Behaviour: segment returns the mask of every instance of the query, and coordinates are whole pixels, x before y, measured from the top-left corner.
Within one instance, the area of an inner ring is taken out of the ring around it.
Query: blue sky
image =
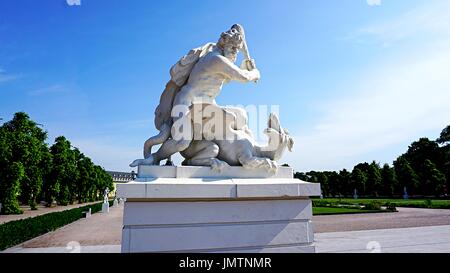
[[[81,0],[81,5],[69,6],[65,0],[5,0],[0,2],[0,117],[8,121],[16,111],[25,111],[36,121],[45,125],[51,143],[56,136],[64,135],[97,163],[108,169],[129,171],[128,164],[141,156],[142,143],[156,132],[153,123],[153,113],[169,76],[169,68],[189,50],[209,42],[216,42],[220,33],[236,22],[245,27],[249,49],[261,73],[261,79],[256,85],[232,83],[225,86],[217,100],[220,105],[279,105],[281,123],[295,138],[294,152],[286,155],[281,163],[288,163],[299,171],[349,169],[359,162],[375,160],[389,163],[406,150],[409,144],[420,137],[436,138],[442,129],[450,123],[450,0],[406,0],[234,1],[149,1]]]

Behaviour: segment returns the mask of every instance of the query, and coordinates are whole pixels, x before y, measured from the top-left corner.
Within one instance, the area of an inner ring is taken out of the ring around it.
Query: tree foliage
[[[436,141],[437,143],[446,145],[447,144],[450,142],[450,125],[443,129],[442,131],[439,138]]]
[[[384,164],[382,169],[381,172],[382,195],[385,196],[393,196],[397,187],[398,183],[395,173],[395,170],[388,165],[389,164]]]
[[[9,135],[8,143],[10,151],[7,164],[11,164],[14,162],[20,162],[23,168],[24,174],[20,180],[19,195],[20,202],[29,204],[32,208],[36,208],[36,200],[42,187],[44,171],[46,166],[46,161],[48,158],[48,149],[45,142],[47,138],[47,133],[39,127],[37,123],[31,120],[27,114],[23,112],[19,112],[14,115],[12,120],[5,123],[2,127],[5,133]]]
[[[377,197],[378,197],[379,193],[381,189],[381,183],[382,181],[381,176],[380,169],[379,165],[375,162],[372,162],[369,166],[367,173],[367,182],[366,191],[368,191],[370,195]]]
[[[310,182],[321,183],[322,191],[324,195],[333,197],[340,196],[351,196],[355,188],[360,196],[374,197],[381,196],[389,197],[398,196],[402,196],[405,186],[409,195],[436,196],[446,196],[450,187],[450,124],[442,132],[437,140],[433,141],[427,138],[421,138],[410,145],[405,153],[399,156],[393,163],[393,168],[388,164],[384,164],[382,168],[375,161],[370,164],[366,162],[355,165],[351,173],[344,169],[338,172],[332,171],[326,171],[322,172],[312,171],[305,173],[296,173],[294,177]]]
[[[424,163],[424,172],[423,177],[424,175],[423,186],[423,193],[429,195],[435,195],[439,196],[440,193],[442,193],[446,183],[446,179],[444,175],[439,171],[434,163],[427,159]]]
[[[70,142],[63,136],[56,138],[54,144],[49,148],[46,142],[48,134],[24,112],[19,112],[14,115],[13,119],[0,126],[0,203],[2,203],[2,213],[11,214],[20,213],[19,203],[27,204],[33,209],[37,209],[37,203],[44,200],[50,207],[56,200],[59,205],[72,204],[75,200],[79,202],[92,201],[100,199],[105,188],[113,189],[113,184],[111,176],[107,174],[105,170],[98,166],[94,165],[92,161],[81,153],[77,148],[72,147]]]
[[[359,168],[357,168],[355,167],[352,172],[351,176],[351,180],[352,188],[356,189],[358,193],[364,193],[367,180],[367,177],[365,173]]]
[[[3,175],[2,184],[1,182],[0,186],[2,209],[2,213],[7,214],[18,214],[22,213],[17,199],[20,187],[20,183],[24,176],[24,169],[21,163],[13,162]]]

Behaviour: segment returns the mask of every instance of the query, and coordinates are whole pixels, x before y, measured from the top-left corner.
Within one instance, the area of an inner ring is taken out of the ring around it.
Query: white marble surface
[[[261,200],[243,201],[175,202],[126,202],[124,209],[124,226],[122,234],[122,252],[251,252],[255,253],[266,252],[281,252],[285,251],[300,252],[314,252],[314,236],[311,221],[311,201],[306,199],[298,199],[294,200]]]
[[[213,198],[223,198],[227,199],[246,198],[273,198],[298,197],[320,196],[320,184],[304,182],[297,179],[210,179],[188,178],[184,179],[176,178],[155,178],[150,182],[132,182],[117,185],[117,196],[122,198],[133,199],[173,199],[186,198],[190,199]]]
[[[204,252],[233,249],[245,248],[258,246],[261,247],[269,247],[293,245],[305,245],[312,244],[313,240],[312,230],[309,222],[300,222],[256,223],[247,222],[245,223],[217,224],[191,225],[168,227],[125,227],[123,233],[130,238],[123,242],[133,242],[129,246],[128,252]],[[127,246],[123,246],[124,251]]]
[[[311,221],[312,211],[310,196],[320,196],[320,184],[309,183],[293,178],[292,168],[281,168],[275,177],[256,178],[268,174],[256,171],[248,171],[241,167],[232,168],[228,173],[215,174],[209,167],[184,167],[141,166],[140,171],[150,176],[142,180],[117,185],[117,197],[126,199],[124,210],[124,225],[122,233],[122,252],[248,252],[252,253],[275,252],[314,252],[314,235]],[[168,177],[151,177],[159,175]]]
[[[153,202],[149,204],[146,202],[127,202],[125,205],[126,214],[124,214],[123,224],[137,226],[187,224],[198,224],[210,222],[221,223],[229,223],[244,222],[249,219],[259,222],[264,221],[282,221],[288,219],[297,221],[308,220],[312,218],[312,206],[310,200],[266,200],[265,202],[255,201],[238,201],[218,202]]]
[[[210,167],[188,166],[156,166],[140,165],[138,168],[138,177],[135,181],[150,181],[154,178],[293,178],[293,169],[290,167],[279,167],[276,173],[271,173],[261,169],[254,169],[250,170],[242,167],[227,167],[220,173],[211,169]]]

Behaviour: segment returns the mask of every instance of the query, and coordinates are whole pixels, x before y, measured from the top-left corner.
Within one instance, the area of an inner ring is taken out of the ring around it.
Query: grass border
[[[348,210],[353,210],[355,211],[339,212],[326,212],[314,213],[314,208],[334,208],[332,207],[313,207],[313,216],[332,215],[339,215],[354,214],[358,214],[377,213],[390,213],[394,211],[384,210],[364,210],[354,209],[350,209]]]

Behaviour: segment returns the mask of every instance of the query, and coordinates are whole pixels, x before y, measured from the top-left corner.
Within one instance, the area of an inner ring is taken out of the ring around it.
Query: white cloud
[[[290,156],[288,162],[295,162],[298,169],[324,169],[349,167],[356,163],[354,159],[362,155],[382,149],[391,145],[401,143],[422,132],[442,129],[450,123],[450,78],[447,73],[450,69],[450,49],[425,56],[421,60],[407,61],[384,67],[379,67],[377,71],[368,74],[357,87],[362,92],[335,102],[327,102],[324,106],[324,115],[314,129],[309,133],[296,138],[297,150],[296,154]]]
[[[42,88],[41,88],[34,90],[28,92],[28,95],[33,96],[38,96],[47,94],[64,93],[68,92],[68,91],[64,86],[57,84],[49,86]]]
[[[440,36],[444,34],[450,34],[450,0],[443,0],[441,1],[428,1],[425,5],[417,7],[401,15],[381,23],[377,23],[363,27],[355,32],[350,37],[360,42],[369,42],[373,39],[376,42],[384,46],[388,46],[398,42],[407,40],[407,39],[420,37],[422,38],[436,35]]]
[[[70,6],[80,6],[81,4],[81,0],[66,0],[66,3]]]
[[[139,119],[123,121],[115,121],[112,123],[106,123],[102,125],[106,127],[107,128],[120,128],[125,131],[125,130],[140,129],[144,129],[148,130],[148,129],[153,127],[154,125],[154,120],[149,118],[145,118],[147,119]]]
[[[79,148],[81,152],[92,159],[94,163],[103,167],[107,170],[118,171],[130,171],[133,169],[128,167],[129,164],[136,159],[142,157],[142,152],[141,147],[130,147],[116,143],[110,140],[89,138],[90,139],[78,139],[70,140],[72,145]]]
[[[116,171],[122,171],[129,172],[133,170],[137,171],[136,168],[129,167],[129,164],[136,159],[143,158],[142,152],[143,142],[142,145],[130,146],[122,144],[112,139],[98,138],[90,138],[88,139],[75,139],[70,141],[73,146],[79,148],[80,151],[92,159],[94,163],[103,167],[107,170]],[[181,165],[183,159],[180,154],[177,154],[172,157],[172,161],[177,165]],[[156,146],[153,151],[156,151],[160,146]]]
[[[381,0],[366,0],[367,4],[371,6],[380,6],[381,4]]]
[[[0,83],[6,82],[14,80],[18,78],[16,75],[13,75],[7,74],[5,70],[1,68],[0,69]]]
[[[329,100],[318,105],[323,115],[318,120],[316,126],[296,138],[296,152],[287,156],[283,162],[292,162],[294,167],[299,170],[317,170],[350,168],[362,160],[381,160],[372,156],[381,156],[380,151],[392,150],[395,145],[406,145],[401,149],[406,152],[407,146],[414,137],[423,136],[432,131],[439,132],[450,123],[450,40],[448,39],[450,31],[450,12],[443,7],[450,7],[450,1],[445,1],[445,5],[440,4],[413,10],[395,20],[372,26],[372,31],[367,31],[378,37],[380,41],[391,42],[401,39],[414,39],[426,32],[433,33],[433,39],[424,40],[420,43],[400,47],[394,52],[388,55],[371,69],[367,69],[355,77],[347,87],[351,92],[339,100]],[[399,154],[390,154],[392,161]]]

